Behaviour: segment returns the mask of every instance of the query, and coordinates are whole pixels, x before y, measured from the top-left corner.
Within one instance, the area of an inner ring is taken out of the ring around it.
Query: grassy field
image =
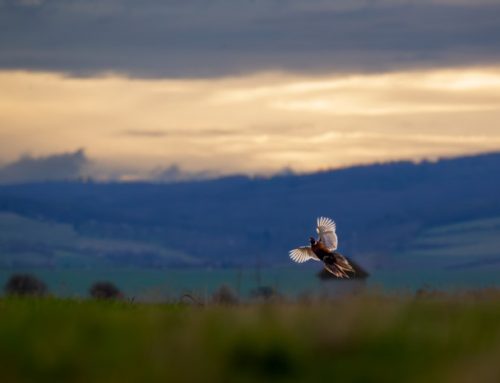
[[[348,289],[359,288],[358,284],[345,281],[322,282],[315,276],[322,267],[317,263],[310,264],[291,264],[285,267],[254,269],[208,269],[200,268],[151,270],[151,269],[25,269],[12,270],[0,268],[0,286],[4,286],[12,275],[18,273],[31,273],[46,283],[51,294],[67,298],[87,298],[90,286],[97,281],[111,281],[122,290],[127,297],[140,301],[163,301],[178,297],[187,292],[193,293],[199,296],[209,296],[222,285],[228,285],[241,296],[248,297],[252,291],[259,286],[270,286],[282,294],[292,298],[307,292],[319,294],[326,291],[331,293],[338,290],[342,292]],[[424,286],[441,290],[453,291],[469,289],[498,288],[500,268],[492,266],[487,268],[479,268],[444,270],[440,268],[429,267],[425,270],[406,269],[384,270],[370,270],[372,274],[364,286],[367,291],[380,290],[391,292],[413,292]]]
[[[251,304],[227,307],[213,305],[202,307],[173,304],[140,304],[78,300],[4,298],[0,302],[0,382],[218,382],[283,381],[396,382],[500,382],[500,293],[495,291],[448,296],[425,294],[418,296],[360,296],[317,302]]]

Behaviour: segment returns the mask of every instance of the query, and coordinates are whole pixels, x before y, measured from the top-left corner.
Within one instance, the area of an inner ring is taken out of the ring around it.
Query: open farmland
[[[127,382],[131,381],[164,382],[324,381],[363,382],[492,382],[500,380],[500,294],[496,290],[451,295],[442,295],[426,291],[418,296],[353,296],[320,302],[310,301],[287,303],[247,304],[227,307],[214,305],[200,307],[177,304],[141,304],[81,300],[27,299],[5,298],[0,301],[0,382]]]

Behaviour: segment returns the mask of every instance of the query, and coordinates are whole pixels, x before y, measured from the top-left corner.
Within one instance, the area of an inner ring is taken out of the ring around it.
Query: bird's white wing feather
[[[331,251],[337,250],[338,245],[338,239],[336,233],[336,225],[334,221],[329,218],[325,217],[319,217],[317,220],[317,232],[320,238],[321,242]]]
[[[320,261],[319,260],[310,247],[300,247],[290,251],[289,254],[290,257],[294,262],[301,263],[305,262],[311,259],[318,261]]]

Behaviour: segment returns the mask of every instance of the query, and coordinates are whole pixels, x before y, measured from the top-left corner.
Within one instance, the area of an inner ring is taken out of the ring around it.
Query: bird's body
[[[317,240],[311,236],[310,241],[310,246],[301,247],[291,250],[289,254],[291,259],[296,262],[301,263],[305,262],[309,260],[314,260],[323,262],[325,269],[338,278],[348,278],[356,271],[345,257],[336,251],[338,244],[338,239],[336,233],[336,225],[334,221],[328,218],[321,217],[317,219],[317,232],[319,237]]]
[[[311,249],[318,258],[322,261],[326,258],[330,257],[332,253],[330,251],[322,242],[318,241],[311,241]]]

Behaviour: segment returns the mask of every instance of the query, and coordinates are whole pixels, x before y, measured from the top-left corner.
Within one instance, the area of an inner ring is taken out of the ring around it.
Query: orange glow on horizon
[[[132,79],[115,75],[86,78],[66,77],[55,73],[0,71],[0,126],[2,162],[12,161],[23,154],[44,155],[84,147],[91,158],[104,163],[119,163],[139,171],[176,163],[189,170],[215,170],[223,172],[270,172],[289,166],[301,172],[371,162],[398,159],[416,159],[500,150],[500,68],[459,68],[453,69],[372,74],[309,76],[289,73],[266,73],[237,77],[196,80],[186,79]]]

